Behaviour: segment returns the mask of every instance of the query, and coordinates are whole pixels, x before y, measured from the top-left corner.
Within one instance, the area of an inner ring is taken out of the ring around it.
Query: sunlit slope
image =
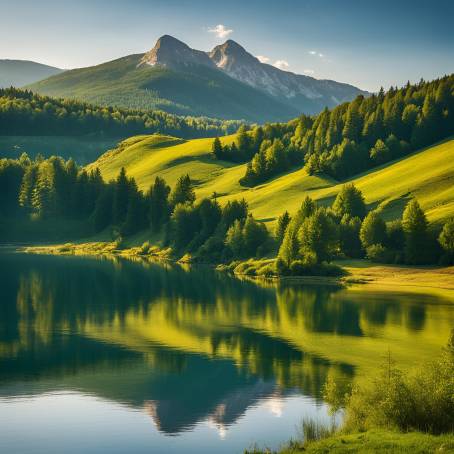
[[[296,212],[304,196],[309,195],[321,203],[330,204],[343,184],[324,176],[311,176],[302,168],[282,175],[254,188],[244,188],[237,182],[244,175],[246,164],[238,165],[212,159],[210,152],[213,139],[198,139],[186,141],[166,136],[153,135],[133,137],[122,143],[120,147],[105,154],[88,168],[99,167],[105,179],[109,180],[117,176],[121,167],[125,167],[129,175],[135,177],[141,189],[146,190],[157,175],[164,177],[172,186],[180,175],[188,173],[195,183],[197,195],[201,197],[208,196],[216,192],[221,203],[231,199],[244,197],[256,217],[265,221],[272,221],[285,210]],[[409,198],[416,197],[426,211],[430,220],[437,222],[454,215],[454,138],[422,150],[402,159],[375,169],[350,180],[361,189],[370,208],[381,207],[385,218],[389,220],[400,217]],[[235,139],[234,135],[222,138],[223,143],[230,143]]]
[[[210,151],[213,140],[212,138],[189,140],[185,140],[168,136],[158,135],[143,135],[130,138],[121,143],[119,147],[104,154],[94,163],[88,166],[88,170],[98,166],[105,180],[116,178],[121,168],[125,167],[129,176],[134,176],[141,190],[147,190],[158,174],[165,179],[172,187],[180,176],[187,173],[198,187],[208,184],[213,185],[214,181],[222,177],[224,173],[228,172],[227,180],[232,180],[227,190],[232,190],[232,185],[240,187],[238,183],[241,173],[237,171],[237,167],[224,162],[222,163],[211,158]],[[223,144],[231,143],[235,136],[222,137]],[[233,175],[238,173],[238,179]]]

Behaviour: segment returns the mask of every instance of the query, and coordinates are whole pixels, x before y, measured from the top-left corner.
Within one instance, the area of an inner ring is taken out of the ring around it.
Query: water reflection
[[[309,396],[321,405],[321,389],[329,374],[344,380],[359,379],[371,373],[389,347],[397,361],[406,366],[437,353],[446,340],[454,321],[454,305],[433,296],[352,291],[331,287],[257,283],[242,281],[206,268],[189,270],[175,266],[107,259],[53,257],[4,254],[0,256],[1,315],[0,320],[0,396],[38,395],[58,390],[73,390],[145,410],[159,431],[168,434],[177,434],[190,430],[204,419],[221,434],[250,408],[265,400],[270,412],[277,416],[282,415],[283,399],[294,394]]]

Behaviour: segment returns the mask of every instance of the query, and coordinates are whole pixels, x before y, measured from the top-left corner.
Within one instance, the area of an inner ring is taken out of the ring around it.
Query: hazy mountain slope
[[[12,60],[4,59],[0,61],[0,88],[11,87],[9,86],[21,87],[41,80],[64,71],[65,70],[31,61],[21,60]]]
[[[140,187],[146,190],[157,175],[163,176],[172,186],[180,175],[189,173],[195,183],[198,197],[209,196],[216,191],[222,204],[231,199],[246,198],[255,216],[265,221],[272,221],[286,209],[292,213],[298,209],[305,195],[309,195],[321,203],[331,203],[343,183],[321,176],[309,176],[304,169],[292,171],[254,188],[245,188],[239,185],[238,181],[245,171],[245,164],[237,165],[213,159],[210,153],[212,139],[200,139],[185,141],[178,139],[155,135],[153,136],[138,136],[128,139],[118,148],[105,154],[88,168],[99,167],[105,179],[116,177],[123,166],[127,169],[128,174],[135,177]],[[425,149],[364,174],[350,179],[363,192],[370,207],[382,206],[385,219],[393,219],[399,217],[409,197],[415,196],[426,211],[430,221],[439,222],[454,215],[454,170],[451,162],[454,157],[454,138]],[[222,138],[224,143],[232,142],[234,135]]]
[[[147,109],[158,109],[177,114],[216,117],[226,119],[245,119],[249,121],[275,121],[292,118],[298,114],[297,110],[258,90],[234,79],[215,68],[200,64],[193,64],[186,61],[176,62],[172,65],[151,65],[142,60],[147,54],[138,54],[125,57],[93,67],[71,70],[32,85],[28,87],[39,93],[54,96],[76,98],[98,104]]]
[[[361,94],[367,95],[368,93],[348,84],[341,83],[330,80],[319,80],[308,76],[295,74],[291,72],[281,70],[271,65],[262,63],[233,40],[228,40],[223,44],[215,47],[209,54],[216,66],[224,71],[232,77],[249,85],[262,90],[296,108],[301,112],[310,113],[316,113],[322,110],[325,106],[332,107],[343,102],[349,101]]]

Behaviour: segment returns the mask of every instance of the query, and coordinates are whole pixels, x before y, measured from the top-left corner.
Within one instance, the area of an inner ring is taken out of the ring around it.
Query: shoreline
[[[405,291],[442,294],[454,302],[454,266],[449,267],[396,265],[373,263],[363,259],[355,260],[339,260],[332,262],[345,270],[347,274],[339,277],[325,276],[270,276],[266,277],[235,273],[230,270],[220,269],[220,271],[228,272],[239,278],[245,278],[253,280],[264,280],[279,283],[312,284],[345,286],[352,290],[368,288],[372,290]],[[2,247],[2,248],[24,253],[52,255],[103,256],[130,258],[139,258],[170,262],[197,266],[197,263],[192,264],[188,261],[172,259],[170,249],[161,249],[156,246],[151,246],[146,252],[139,246],[118,249],[117,245],[113,242],[87,242],[83,243],[49,244],[44,245],[19,245],[9,244]],[[215,268],[217,265],[209,264]]]

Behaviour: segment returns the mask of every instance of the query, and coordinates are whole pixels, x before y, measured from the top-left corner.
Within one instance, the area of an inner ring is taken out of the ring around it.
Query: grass
[[[323,175],[311,176],[302,168],[291,171],[253,188],[242,187],[238,182],[246,168],[246,164],[233,164],[211,158],[212,139],[197,139],[184,141],[166,136],[152,135],[133,137],[122,143],[119,148],[104,155],[88,168],[98,166],[106,180],[117,176],[121,167],[125,167],[129,175],[135,177],[141,189],[147,190],[157,175],[163,176],[172,186],[180,175],[188,173],[194,181],[198,197],[209,197],[216,191],[220,204],[232,199],[245,198],[255,217],[271,225],[284,210],[294,213],[299,207],[303,198],[308,195],[322,204],[331,204],[343,184]],[[400,217],[407,202],[411,197],[416,197],[428,215],[429,221],[439,223],[454,215],[454,169],[452,162],[454,155],[454,138],[414,153],[408,156],[350,179],[364,194],[369,208],[381,208],[383,216],[388,220]],[[221,138],[225,144],[235,139],[234,135]]]
[[[347,434],[340,434],[318,441],[304,445],[302,444],[293,443],[279,451],[280,454],[301,453],[312,453],[316,454],[335,453],[341,454],[346,453],[409,453],[413,454],[417,453],[454,452],[454,434],[436,436],[418,432],[402,433],[383,430],[371,430],[363,433]]]

